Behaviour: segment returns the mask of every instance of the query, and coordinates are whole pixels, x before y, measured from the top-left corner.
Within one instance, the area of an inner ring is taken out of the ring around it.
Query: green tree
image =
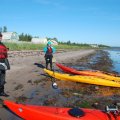
[[[25,41],[30,42],[32,38],[32,36],[28,34],[23,35],[25,34],[23,33],[19,35],[20,42],[21,41]]]
[[[49,40],[53,40],[57,42],[58,42],[58,39],[56,37],[52,38],[50,38],[46,37],[49,42]]]
[[[19,40],[22,41],[24,40],[24,33],[21,33],[19,36]]]
[[[58,40],[56,37],[52,39],[55,40],[57,43],[58,41]]]
[[[5,26],[3,26],[3,32],[7,32],[7,27]]]
[[[0,27],[0,34],[2,31],[2,27]]]
[[[68,42],[67,40],[67,44],[70,45],[71,43],[70,39]]]
[[[32,36],[28,34],[27,39],[29,42],[32,40]]]

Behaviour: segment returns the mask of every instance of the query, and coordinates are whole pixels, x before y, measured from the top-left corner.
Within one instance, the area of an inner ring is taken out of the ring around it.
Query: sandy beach
[[[36,55],[24,57],[19,56],[21,57],[9,58],[9,59],[11,66],[11,70],[7,71],[6,80],[7,84],[5,85],[7,93],[10,94],[10,98],[12,98],[12,97],[21,95],[30,89],[34,89],[32,88],[31,88],[30,84],[27,83],[30,81],[35,81],[40,79],[44,79],[44,76],[40,76],[40,73],[44,73],[42,68],[39,67],[35,64],[39,64],[45,66],[44,53],[41,52],[41,54],[37,56]],[[56,59],[56,62],[61,63],[73,63],[77,61],[77,59],[79,59],[88,55],[96,51],[92,50],[78,50],[80,51],[63,52],[54,54],[54,58]],[[15,92],[15,87],[17,87],[17,85],[23,85],[23,91],[21,90],[20,92],[16,91]],[[54,66],[56,67],[55,64]]]
[[[48,89],[45,84],[46,81],[43,81],[42,80],[47,78],[43,75],[44,73],[44,72],[42,68],[42,65],[45,66],[44,54],[42,51],[35,54],[28,55],[21,54],[19,55],[13,52],[13,53],[11,52],[9,56],[9,60],[11,67],[11,68],[8,72],[7,70],[6,78],[5,91],[11,96],[7,98],[3,97],[0,98],[4,99],[15,100],[21,96],[25,96],[27,98],[31,98],[32,92],[33,91],[38,89],[41,88],[40,90],[42,91],[43,90],[47,91]],[[76,62],[76,60],[89,55],[95,52],[95,50],[90,50],[90,49],[88,50],[70,51],[58,52],[54,54],[54,57],[58,63],[72,63]],[[0,120],[13,120],[13,118],[11,116],[9,119],[10,113],[5,110],[4,108],[0,108]],[[32,100],[35,101],[30,103],[36,103],[37,99],[37,97],[36,96],[36,100]],[[38,86],[37,81],[41,81],[42,81],[39,85]],[[50,85],[51,83],[49,80],[47,85],[51,86]],[[56,68],[55,64],[54,62],[54,67]],[[41,68],[40,66],[41,64]],[[16,119],[18,120],[18,118]],[[45,89],[42,89],[43,88]],[[52,92],[52,89],[51,90]]]

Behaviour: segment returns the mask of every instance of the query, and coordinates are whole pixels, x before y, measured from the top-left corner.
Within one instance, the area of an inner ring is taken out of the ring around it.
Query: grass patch
[[[4,42],[4,43],[9,49],[9,50],[13,51],[14,50],[19,50],[17,51],[24,50],[43,50],[43,48],[47,45],[45,44],[35,44],[27,42],[17,42],[19,43],[15,42]],[[79,49],[87,49],[85,48],[89,49],[87,48],[93,48],[90,46],[85,46],[81,44],[80,46],[80,44],[76,45],[78,44],[74,45],[69,45],[63,44],[65,45],[61,44],[58,44],[60,45],[53,46],[57,49],[76,49],[74,50]]]
[[[41,44],[37,44],[27,43],[11,43],[5,42],[7,43],[3,43],[9,48],[9,50],[13,51],[14,50],[19,50],[17,51],[24,50],[42,50],[45,45]]]

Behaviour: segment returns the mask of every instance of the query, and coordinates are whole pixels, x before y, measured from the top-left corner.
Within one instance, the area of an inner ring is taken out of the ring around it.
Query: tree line
[[[0,32],[7,32],[7,27],[5,26],[1,27],[0,28]]]
[[[66,42],[62,42],[58,41],[58,40],[55,36],[54,38],[46,37],[49,42],[49,40],[53,40],[57,42],[59,43],[57,44],[70,45],[81,46],[85,46],[88,47],[92,45],[89,44],[85,44],[77,43],[73,42],[73,43],[69,40]],[[19,36],[19,40],[22,41],[31,42],[31,41],[33,37],[32,35],[28,34],[21,33]],[[5,26],[1,27],[0,28],[0,32],[7,32],[7,27]],[[96,46],[100,47],[108,47],[110,46],[103,45],[102,46],[101,44]],[[40,38],[38,37],[36,36],[36,38]]]

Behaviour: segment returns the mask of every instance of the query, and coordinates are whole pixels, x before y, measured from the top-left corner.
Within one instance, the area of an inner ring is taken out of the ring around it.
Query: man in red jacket
[[[10,96],[8,95],[4,92],[4,88],[5,80],[6,70],[10,69],[10,67],[9,62],[7,58],[8,57],[7,52],[8,50],[6,46],[1,42],[2,40],[2,35],[0,32],[0,96],[4,96],[6,97]]]

